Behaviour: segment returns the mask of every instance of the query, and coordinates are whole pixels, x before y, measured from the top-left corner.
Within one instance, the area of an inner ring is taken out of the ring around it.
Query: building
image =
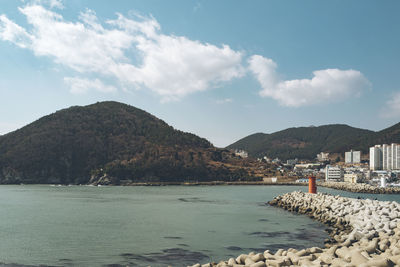
[[[352,153],[351,151],[349,152],[345,152],[345,163],[347,164],[351,164],[352,162]]]
[[[395,169],[397,170],[400,170],[400,145],[397,145],[396,152],[396,165]]]
[[[276,183],[278,178],[276,177],[264,177],[263,180],[263,182],[274,183]]]
[[[266,156],[264,156],[263,159],[268,163],[272,162],[271,161],[271,159]]]
[[[243,158],[247,158],[248,156],[248,152],[247,152],[243,150],[235,150],[235,155],[240,157]]]
[[[369,153],[370,159],[370,170],[382,170],[383,166],[382,167],[383,159],[383,155],[382,146],[380,145],[375,145],[374,147],[370,147]]]
[[[276,158],[272,160],[272,163],[274,163],[278,164],[282,161],[278,158]]]
[[[325,177],[326,181],[342,181],[343,179],[344,173],[342,168],[337,166],[333,166],[327,165],[325,169]]]
[[[306,163],[302,164],[296,164],[294,168],[295,169],[302,169],[313,168],[317,168],[321,166],[321,164],[319,163]]]
[[[388,160],[388,158],[389,154],[391,157],[391,147],[386,144],[383,144],[382,146],[383,162],[382,161],[383,170],[390,170],[391,168],[392,167],[387,164],[392,162]]]
[[[400,145],[396,144],[391,144],[391,160],[392,170],[400,170]]]
[[[400,145],[393,143],[390,145],[385,144],[381,145],[375,145],[374,147],[370,147],[370,170],[400,170]]]
[[[352,183],[356,183],[360,181],[362,178],[362,174],[360,173],[346,173],[345,175],[344,173],[343,179],[344,177],[344,182]]]
[[[361,151],[354,151],[352,150],[348,152],[345,152],[345,163],[348,164],[360,163],[361,161]]]
[[[298,161],[297,157],[296,159],[288,159],[287,161],[287,165],[296,165]]]
[[[322,152],[318,154],[317,153],[317,157],[318,161],[325,161],[329,160],[329,153]]]

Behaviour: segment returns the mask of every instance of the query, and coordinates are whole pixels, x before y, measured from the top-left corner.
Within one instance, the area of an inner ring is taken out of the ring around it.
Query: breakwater
[[[330,188],[334,189],[347,191],[355,193],[361,193],[382,194],[400,194],[400,188],[398,187],[383,187],[385,188],[369,185],[370,184],[360,183],[356,183],[336,182],[319,182],[318,185],[319,186]]]
[[[245,266],[255,267],[274,266],[346,266],[365,267],[369,266],[386,267],[400,265],[400,204],[396,202],[381,201],[366,199],[355,199],[325,194],[311,194],[300,192],[292,192],[277,197],[268,204],[279,207],[289,211],[307,215],[329,226],[330,239],[326,240],[325,248],[314,247],[300,250],[292,249],[280,249],[274,253],[267,250],[262,253],[254,253],[244,254],[219,263],[197,264],[193,267],[228,266],[234,267]]]

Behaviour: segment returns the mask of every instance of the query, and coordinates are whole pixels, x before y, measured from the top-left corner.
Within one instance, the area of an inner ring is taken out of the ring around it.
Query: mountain
[[[270,134],[258,133],[248,136],[228,146],[227,149],[237,149],[246,150],[250,156],[257,157],[267,156],[273,158],[277,157],[284,160],[291,158],[308,159],[314,159],[318,153],[322,152],[339,153],[343,154],[345,151],[354,150],[360,150],[364,153],[368,153],[371,145],[386,143],[400,142],[400,122],[398,124],[378,132],[356,128],[346,125],[339,124],[319,126],[290,128]]]
[[[224,164],[235,160],[229,151],[215,148],[209,141],[192,134],[176,130],[163,121],[144,111],[128,105],[116,102],[102,102],[87,106],[76,106],[61,110],[40,119],[18,130],[0,137],[0,183],[50,183],[73,184],[100,183],[118,184],[122,181],[137,182],[155,181],[220,180],[234,180],[250,178],[243,170],[228,168]]]

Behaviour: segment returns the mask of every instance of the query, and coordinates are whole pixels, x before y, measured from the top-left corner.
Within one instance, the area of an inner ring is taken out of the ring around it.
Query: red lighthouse
[[[311,193],[316,194],[317,192],[316,182],[316,178],[315,176],[311,176],[310,174],[309,179],[309,189],[308,193]]]

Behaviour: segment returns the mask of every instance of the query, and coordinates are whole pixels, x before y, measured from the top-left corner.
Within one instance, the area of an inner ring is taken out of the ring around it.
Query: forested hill
[[[229,149],[240,149],[248,151],[249,155],[256,157],[268,156],[273,158],[277,157],[284,160],[291,158],[308,159],[314,159],[318,153],[323,152],[339,153],[343,154],[351,149],[356,150],[360,150],[364,153],[368,153],[369,147],[378,144],[395,142],[400,143],[400,122],[392,127],[376,132],[368,130],[356,128],[341,124],[318,126],[320,127],[305,127],[291,128],[270,134],[258,133],[248,136],[228,146]]]
[[[44,183],[85,184],[89,182],[95,183],[102,179],[108,183],[119,184],[121,180],[129,180],[133,182],[154,181],[217,180],[245,179],[246,175],[242,173],[232,171],[222,167],[216,167],[215,161],[229,160],[229,152],[214,148],[210,142],[195,135],[176,130],[161,120],[144,111],[128,105],[116,102],[102,102],[83,107],[77,106],[55,112],[36,121],[18,130],[0,137],[0,183]]]

